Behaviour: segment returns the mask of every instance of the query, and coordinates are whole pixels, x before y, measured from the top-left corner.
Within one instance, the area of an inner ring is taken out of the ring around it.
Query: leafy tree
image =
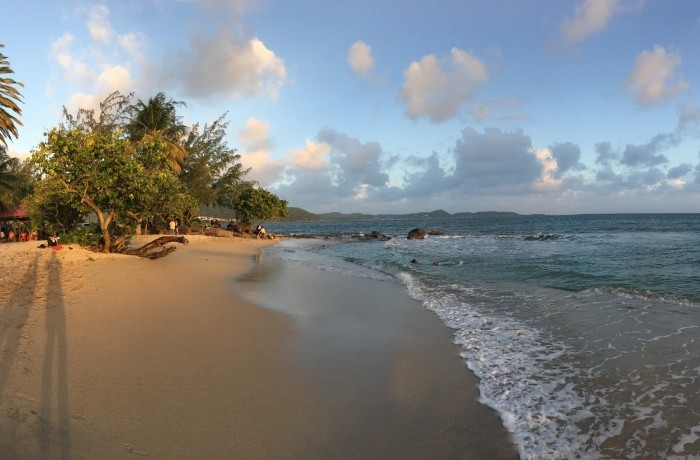
[[[177,106],[185,106],[184,102],[179,101],[167,100],[164,93],[160,92],[154,98],[150,98],[147,102],[139,100],[128,108],[131,119],[125,126],[125,131],[131,140],[137,142],[151,142],[155,140],[159,140],[165,143],[168,156],[176,172],[180,172],[187,155],[187,151],[181,144],[187,132],[187,126],[181,123],[181,119],[177,114]]]
[[[245,186],[240,192],[234,208],[240,221],[244,223],[248,223],[254,220],[272,220],[282,218],[286,216],[288,212],[287,207],[287,201],[281,199],[274,194],[262,188],[258,188],[253,186]]]
[[[110,133],[100,131],[92,132],[83,127],[71,127],[61,126],[51,130],[32,157],[43,177],[42,182],[37,188],[33,202],[45,207],[59,199],[76,209],[82,214],[92,211],[97,216],[104,241],[103,252],[110,252],[113,248],[112,232],[117,232],[115,224],[128,217],[137,218],[143,215],[160,211],[184,213],[185,209],[180,208],[187,200],[170,166],[164,144],[158,140],[148,143],[133,144],[117,130]]]
[[[99,111],[97,114],[94,109],[79,109],[76,114],[71,114],[64,106],[63,113],[65,121],[65,125],[71,128],[81,128],[91,132],[99,132],[104,134],[108,134],[112,133],[116,130],[122,129],[124,125],[128,123],[130,119],[130,114],[129,110],[132,104],[133,92],[123,96],[119,91],[115,91],[106,97],[99,105]]]
[[[16,193],[18,185],[19,179],[17,172],[19,160],[8,155],[5,147],[0,144],[0,209],[4,210],[16,207],[19,201],[19,197]]]
[[[10,136],[18,137],[18,133],[16,125],[22,125],[18,118],[11,112],[13,112],[17,115],[21,115],[21,110],[17,103],[22,101],[22,95],[15,86],[23,86],[23,84],[8,77],[4,77],[4,75],[14,73],[10,66],[9,62],[4,54],[0,53],[0,142],[6,146],[7,140]],[[1,43],[0,48],[5,47]]]
[[[33,192],[27,199],[25,203],[26,208],[33,226],[36,228],[44,228],[50,233],[65,233],[70,228],[80,221],[86,210],[74,204],[70,193],[61,182],[50,178],[45,178],[44,180],[38,181]]]
[[[188,133],[184,146],[187,152],[187,159],[180,174],[180,178],[190,193],[197,199],[199,206],[206,206],[215,205],[231,207],[226,196],[245,183],[242,178],[248,173],[250,169],[244,169],[240,163],[240,156],[235,149],[230,148],[225,140],[226,130],[228,123],[223,115],[213,123],[205,125],[201,132],[197,124]]]

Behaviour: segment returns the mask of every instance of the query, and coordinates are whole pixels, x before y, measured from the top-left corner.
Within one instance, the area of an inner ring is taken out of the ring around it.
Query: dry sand
[[[0,244],[0,459],[21,459],[364,458],[426,458],[425,453],[436,452],[435,458],[515,457],[514,451],[494,414],[475,402],[474,381],[458,358],[447,333],[428,313],[412,307],[418,316],[384,309],[390,323],[398,318],[396,332],[375,343],[384,332],[358,334],[354,342],[375,346],[379,359],[368,361],[354,350],[352,335],[347,333],[331,347],[323,347],[330,330],[310,326],[297,312],[262,308],[235,296],[230,277],[260,264],[259,248],[273,242],[249,239],[188,236],[190,243],[162,259],[150,260],[129,256],[96,254],[75,246],[64,246],[59,251],[37,248],[37,242]],[[370,330],[377,317],[350,318],[339,310],[328,309],[324,321]],[[298,302],[324,306],[324,301],[294,294],[300,292],[328,293],[332,285],[322,279],[326,290],[300,279],[288,294]],[[374,296],[387,296],[383,288],[354,285]],[[388,380],[400,400],[379,391]],[[400,348],[400,364],[386,349]],[[394,292],[382,304],[397,304]],[[409,298],[399,295],[399,305]],[[425,353],[439,353],[439,359]]]

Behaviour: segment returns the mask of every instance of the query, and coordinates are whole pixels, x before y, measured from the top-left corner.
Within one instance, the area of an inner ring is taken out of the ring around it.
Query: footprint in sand
[[[124,446],[124,450],[129,453],[135,455],[143,457],[144,457],[151,455],[147,452],[143,451],[139,451],[133,446],[129,444],[125,444]]]

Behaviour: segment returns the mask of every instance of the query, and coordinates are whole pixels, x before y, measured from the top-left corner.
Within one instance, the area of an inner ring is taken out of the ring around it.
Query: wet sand
[[[194,236],[189,243],[163,259],[152,261],[129,256],[93,254],[76,246],[58,251],[36,248],[36,242],[0,244],[0,458],[36,459],[219,458],[511,458],[516,455],[494,413],[476,402],[476,383],[459,358],[448,329],[404,294],[399,286],[354,279],[276,264],[255,255],[268,241]],[[259,286],[265,295],[239,297],[230,276],[251,269],[242,280]]]

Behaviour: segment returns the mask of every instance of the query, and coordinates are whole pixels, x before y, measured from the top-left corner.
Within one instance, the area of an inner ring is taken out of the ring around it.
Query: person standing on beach
[[[172,235],[174,235],[176,231],[176,223],[174,219],[171,219],[169,223],[170,233]]]

